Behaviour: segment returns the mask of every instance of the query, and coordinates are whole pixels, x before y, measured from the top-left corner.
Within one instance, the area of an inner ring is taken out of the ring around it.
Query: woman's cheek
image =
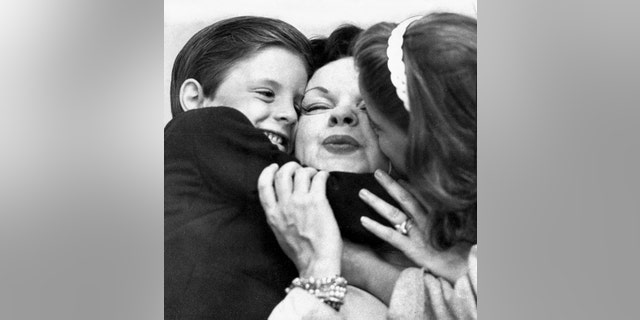
[[[313,130],[313,123],[309,122],[307,118],[301,117],[298,122],[295,134],[295,144],[294,153],[295,157],[299,160],[304,164],[308,165],[306,157],[308,156],[311,145],[311,137],[310,135]]]

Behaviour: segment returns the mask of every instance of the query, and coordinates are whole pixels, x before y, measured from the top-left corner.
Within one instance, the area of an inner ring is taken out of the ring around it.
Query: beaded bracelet
[[[307,279],[298,277],[294,279],[289,287],[284,291],[287,293],[294,288],[298,287],[307,291],[318,298],[331,307],[338,311],[344,302],[344,300],[346,293],[347,281],[342,277],[335,275],[336,276],[322,278],[318,279],[311,277]]]

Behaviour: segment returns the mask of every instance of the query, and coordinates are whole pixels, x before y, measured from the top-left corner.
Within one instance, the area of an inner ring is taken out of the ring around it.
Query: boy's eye
[[[357,107],[357,109],[362,111],[366,111],[366,105],[364,101],[362,101],[358,103],[356,107]]]
[[[273,98],[275,97],[275,93],[271,90],[265,89],[260,89],[262,90],[258,90],[255,92],[267,98]]]

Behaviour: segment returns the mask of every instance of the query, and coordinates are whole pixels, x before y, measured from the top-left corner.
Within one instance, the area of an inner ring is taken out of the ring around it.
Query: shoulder
[[[242,113],[235,109],[228,107],[220,106],[222,107],[209,107],[190,110],[176,116],[165,126],[165,134],[174,131],[199,131],[214,126],[228,126],[235,123],[245,125],[252,125],[251,123]]]
[[[165,154],[183,153],[189,150],[197,149],[204,146],[213,150],[218,149],[228,144],[236,143],[239,136],[254,129],[252,123],[240,112],[232,108],[226,107],[208,107],[187,111],[175,117],[165,126],[164,131]]]

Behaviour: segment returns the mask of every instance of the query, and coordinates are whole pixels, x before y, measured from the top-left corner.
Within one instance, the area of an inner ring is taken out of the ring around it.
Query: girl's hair
[[[413,22],[405,32],[402,48],[407,80],[407,90],[411,108],[410,113],[405,109],[390,79],[390,73],[387,67],[387,41],[396,24],[382,23],[374,25],[362,34],[355,47],[355,58],[360,74],[359,79],[361,87],[375,102],[375,107],[396,126],[407,133],[409,142],[406,157],[408,179],[432,217],[433,223],[429,234],[431,243],[437,248],[443,250],[463,242],[477,244],[477,150],[476,102],[477,98],[477,21],[472,18],[452,13],[434,13]]]
[[[182,83],[189,78],[195,79],[202,85],[204,96],[209,97],[214,95],[219,85],[226,77],[228,72],[237,62],[250,57],[261,49],[270,46],[280,46],[300,55],[304,62],[309,76],[311,69],[311,57],[309,41],[301,32],[289,24],[280,20],[262,17],[242,16],[220,21],[208,26],[197,33],[189,40],[178,54],[175,60],[172,72],[170,92],[172,114],[175,116],[183,112],[179,99],[179,93]]]

